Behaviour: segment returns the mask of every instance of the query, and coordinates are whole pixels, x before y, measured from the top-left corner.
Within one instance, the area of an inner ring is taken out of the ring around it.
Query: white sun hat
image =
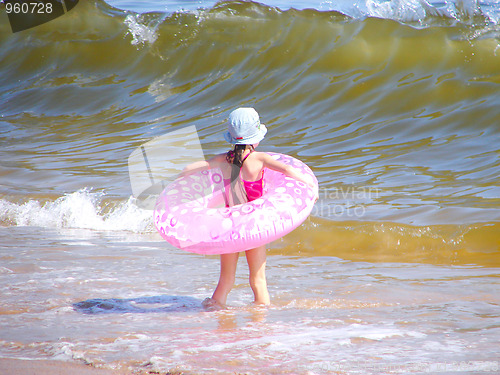
[[[265,125],[260,123],[259,115],[254,108],[239,108],[231,112],[228,121],[228,131],[223,135],[226,141],[232,144],[256,144],[262,140],[267,132],[267,129]]]

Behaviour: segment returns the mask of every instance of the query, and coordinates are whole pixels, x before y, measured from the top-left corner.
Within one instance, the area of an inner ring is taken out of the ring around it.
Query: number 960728
[[[52,3],[48,2],[49,3],[33,2],[27,2],[23,3],[5,3],[6,11],[9,15],[11,13],[18,14],[50,14],[53,10]]]

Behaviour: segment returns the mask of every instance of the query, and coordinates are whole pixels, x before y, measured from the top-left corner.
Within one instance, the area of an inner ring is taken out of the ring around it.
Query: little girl
[[[195,162],[184,169],[183,174],[191,173],[195,171],[217,167],[221,169],[224,177],[226,206],[230,206],[243,203],[257,199],[263,195],[265,168],[269,168],[313,186],[313,180],[311,176],[303,174],[290,166],[275,160],[268,153],[254,151],[267,132],[266,126],[260,123],[259,114],[252,108],[238,108],[229,115],[228,132],[224,134],[225,140],[234,145],[234,149],[224,154],[217,155],[207,161]],[[265,274],[266,258],[266,249],[265,245],[245,251],[249,272],[250,285],[254,294],[254,304],[268,305],[270,301]],[[203,303],[204,308],[215,309],[223,308],[226,303],[227,297],[234,284],[236,269],[239,253],[220,254],[221,265],[219,282],[211,298],[207,298]]]

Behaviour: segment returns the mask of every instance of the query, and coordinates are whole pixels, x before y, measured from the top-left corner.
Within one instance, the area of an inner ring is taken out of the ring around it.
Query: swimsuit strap
[[[265,168],[263,168],[261,172],[261,178],[259,180],[253,181],[248,181],[241,179],[245,182],[243,183],[251,183],[260,182],[262,181]],[[243,159],[242,162],[242,167],[244,162],[251,153],[255,151],[253,148]],[[241,171],[241,166],[240,169]]]
[[[247,158],[254,150],[250,150],[250,151],[242,160],[242,166],[244,162]]]

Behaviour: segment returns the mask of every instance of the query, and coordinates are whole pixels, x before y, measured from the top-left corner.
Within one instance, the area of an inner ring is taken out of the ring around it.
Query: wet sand
[[[0,375],[74,375],[131,375],[131,372],[121,370],[117,371],[101,369],[81,364],[71,362],[47,360],[8,359],[4,358],[0,358]]]

